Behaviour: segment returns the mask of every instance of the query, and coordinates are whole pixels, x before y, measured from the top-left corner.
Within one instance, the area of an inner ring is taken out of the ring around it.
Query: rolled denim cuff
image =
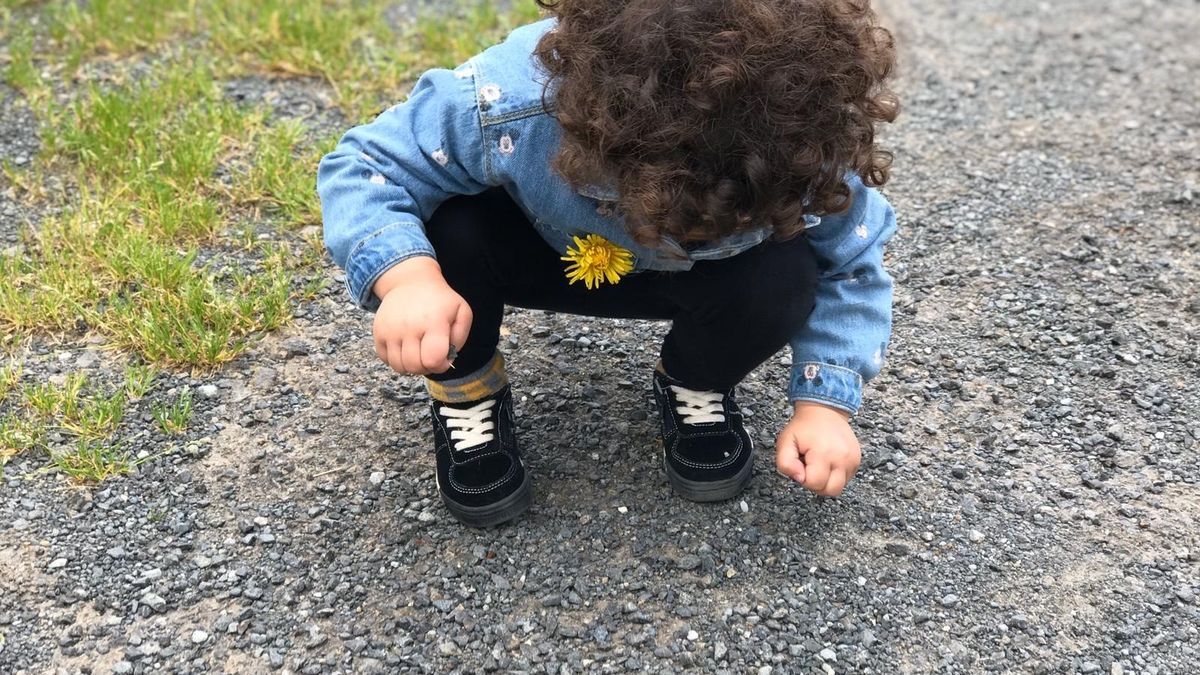
[[[807,361],[794,363],[789,388],[789,402],[810,401],[837,408],[852,414],[856,414],[862,402],[863,378],[858,372],[846,367],[823,363]]]
[[[378,309],[381,300],[372,292],[375,282],[390,268],[410,258],[422,255],[436,258],[433,247],[426,238],[419,222],[402,222],[383,227],[357,243],[351,251],[346,266],[346,282],[349,293],[358,306],[372,312]]]

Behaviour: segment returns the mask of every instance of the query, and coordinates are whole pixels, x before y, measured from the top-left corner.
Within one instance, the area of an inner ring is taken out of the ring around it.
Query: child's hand
[[[776,459],[777,471],[801,484],[807,489],[821,495],[834,497],[840,495],[859,467],[861,460],[860,445],[848,422],[849,415],[842,411],[815,403],[801,401],[796,403],[795,414],[778,436],[776,446]]]
[[[375,293],[382,300],[374,320],[374,343],[379,358],[400,373],[418,374],[443,373],[451,367],[450,344],[461,350],[466,341],[474,317],[467,302],[446,283],[436,261],[429,257],[419,256],[407,260],[387,270],[372,287]]]

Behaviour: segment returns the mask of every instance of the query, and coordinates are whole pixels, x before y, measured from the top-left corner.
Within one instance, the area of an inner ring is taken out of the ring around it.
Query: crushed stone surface
[[[1200,164],[1200,117],[1195,74],[1200,71],[1200,6],[1192,0],[1085,2],[887,0],[882,7],[901,44],[904,117],[885,135],[897,158],[889,193],[902,219],[889,262],[897,282],[895,336],[889,360],[854,424],[865,447],[864,468],[843,499],[819,499],[789,484],[773,471],[773,434],[785,421],[786,352],[749,377],[740,394],[760,450],[755,479],[740,501],[701,506],[673,497],[662,473],[649,386],[661,324],[512,311],[504,338],[537,502],[524,521],[480,532],[459,527],[437,501],[422,384],[387,372],[372,356],[369,318],[348,306],[340,281],[301,309],[294,325],[210,378],[162,375],[154,393],[196,389],[193,427],[180,442],[155,434],[148,409],[134,409],[120,435],[134,452],[177,451],[96,488],[71,487],[34,455],[13,460],[0,483],[0,673],[384,672],[1075,673],[1200,673]],[[120,371],[113,354],[82,339],[35,340],[25,371],[30,381],[81,369],[101,377]],[[0,90],[0,159],[29,161],[36,151],[32,122],[10,90]],[[238,80],[227,87],[231,97],[283,101],[325,120],[315,84]],[[0,192],[0,246],[13,246],[21,204]]]

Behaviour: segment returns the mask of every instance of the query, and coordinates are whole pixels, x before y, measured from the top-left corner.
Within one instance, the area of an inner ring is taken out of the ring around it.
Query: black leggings
[[[442,204],[425,226],[446,280],[470,305],[475,316],[467,342],[459,351],[454,369],[430,379],[453,379],[483,368],[495,353],[505,305],[601,317],[670,320],[674,322],[660,350],[665,372],[693,389],[728,390],[788,342],[803,325],[812,309],[817,271],[812,249],[802,235],[783,242],[770,240],[733,257],[712,261],[697,261],[691,270],[680,272],[642,272],[626,276],[617,284],[603,284],[589,291],[581,281],[571,285],[566,281],[561,253],[548,246],[504,189],[495,188],[476,196],[457,196]]]

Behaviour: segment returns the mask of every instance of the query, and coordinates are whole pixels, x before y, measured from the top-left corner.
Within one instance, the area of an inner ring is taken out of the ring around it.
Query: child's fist
[[[379,358],[398,372],[421,375],[446,372],[451,366],[451,345],[460,350],[467,340],[473,320],[472,312],[467,302],[446,283],[435,260],[427,257],[415,257],[396,265],[383,274],[374,286],[374,291],[382,302],[375,316],[373,328],[375,348]]]
[[[778,436],[776,446],[776,464],[778,472],[792,479],[807,489],[821,495],[833,497],[840,495],[859,467],[861,460],[860,445],[848,422],[848,413],[818,404],[803,401],[796,403],[795,414]]]

